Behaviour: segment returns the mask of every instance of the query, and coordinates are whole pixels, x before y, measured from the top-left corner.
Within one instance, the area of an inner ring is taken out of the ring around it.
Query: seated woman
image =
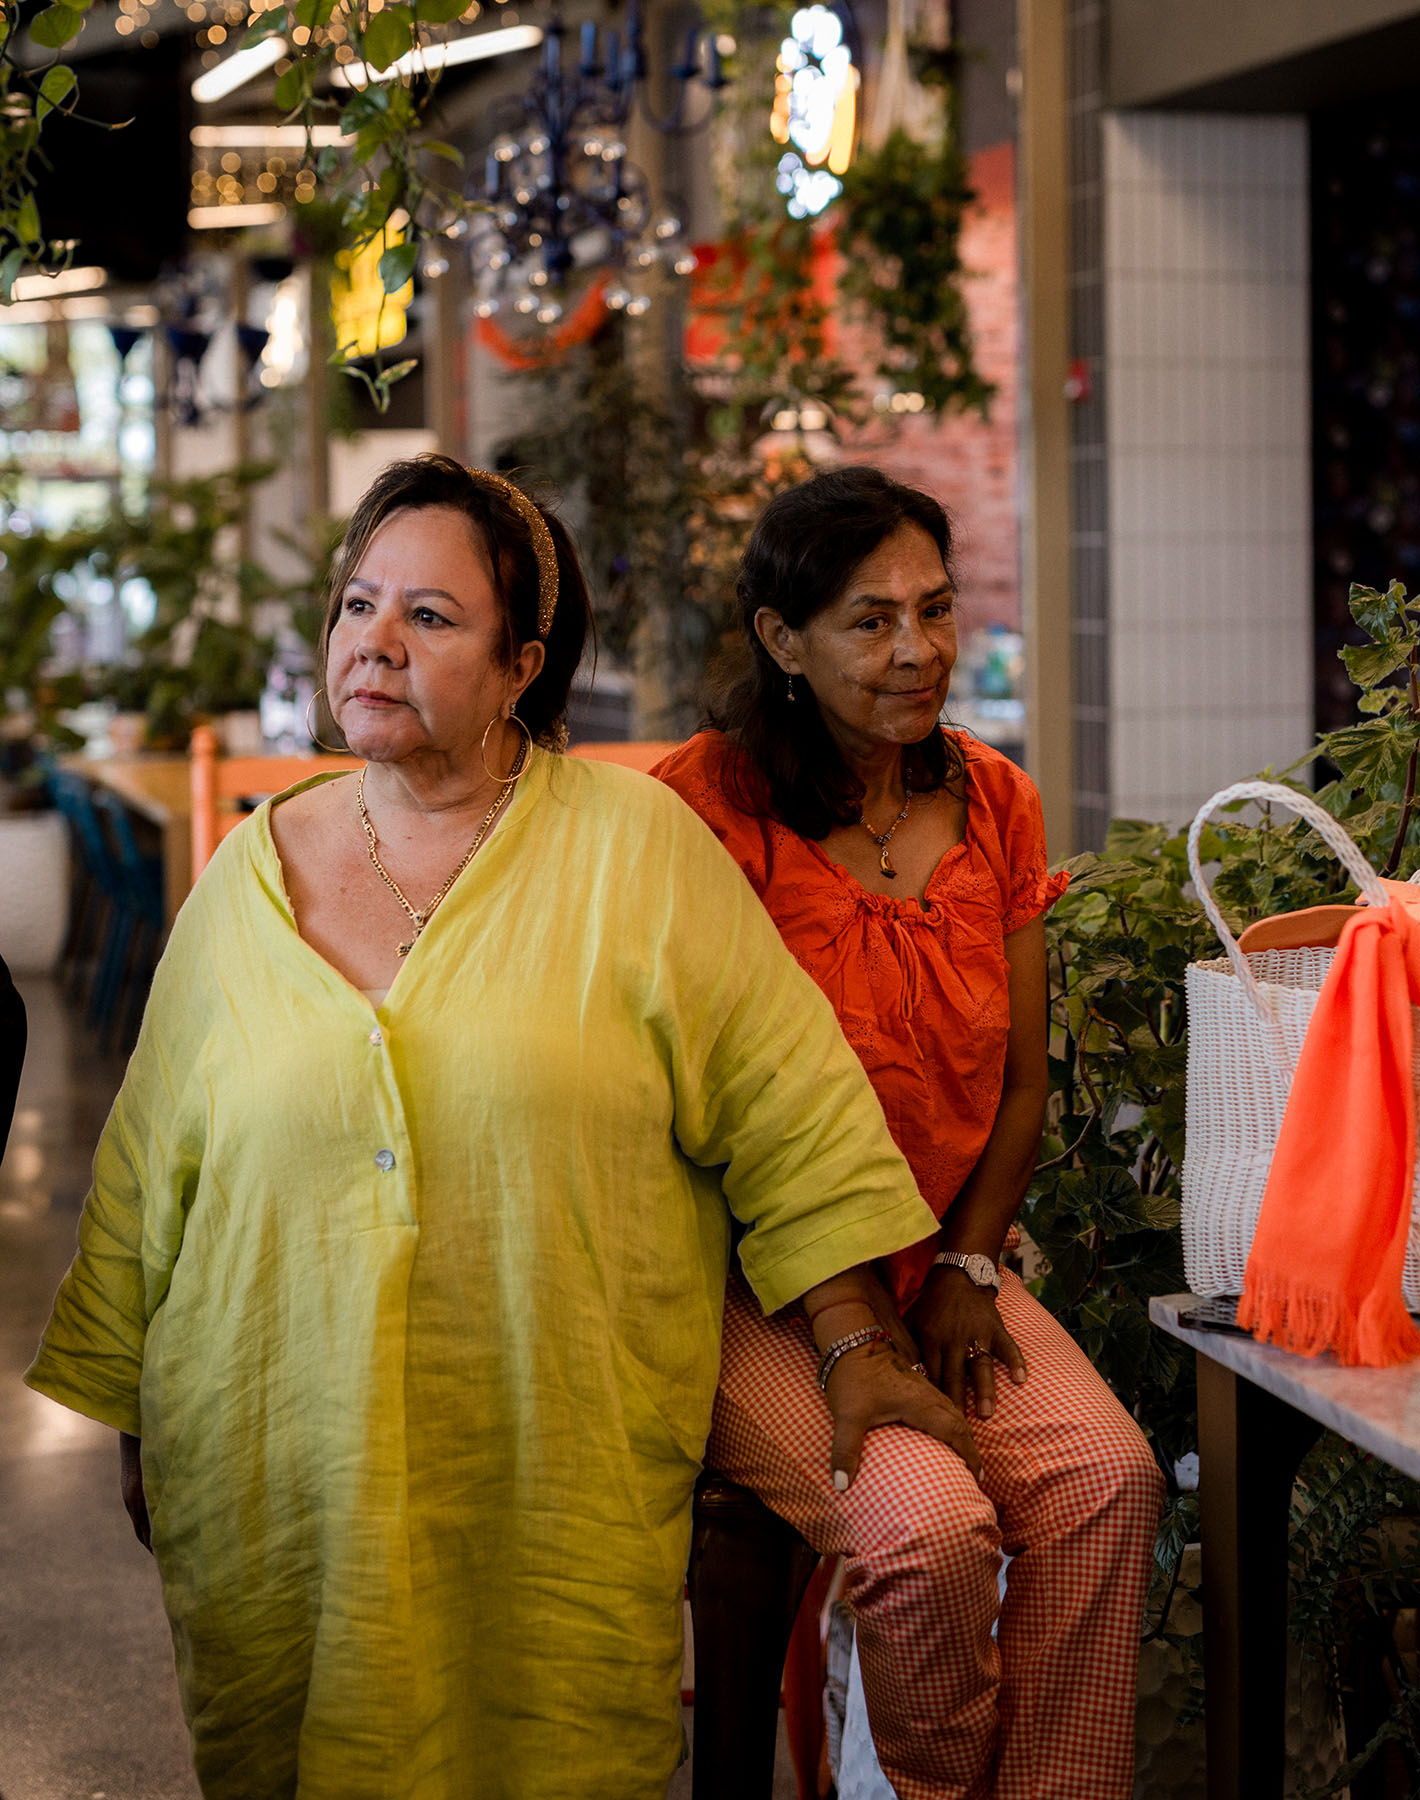
[[[566,531],[502,478],[436,456],[390,466],[359,503],[334,569],[320,651],[330,709],[364,772],[313,777],[261,808],[224,842],[177,920],[128,1073],[101,1141],[74,1261],[28,1381],[124,1434],[124,1500],[158,1560],[202,1792],[237,1800],[661,1800],[682,1746],[678,1687],[691,1496],[712,1405],[731,1209],[747,1226],[740,1259],[765,1306],[801,1304],[828,1362],[838,1464],[851,1474],[869,1426],[900,1419],[973,1453],[961,1414],[872,1329],[860,1261],[906,1247],[934,1225],[832,1014],[710,833],[665,788],[639,774],[555,755],[589,617],[583,581]]]
[[[707,822],[736,859],[797,958],[829,998],[940,1227],[935,1238],[890,1256],[886,1275],[931,1380],[958,1403],[970,1400],[983,1480],[948,1447],[902,1430],[875,1433],[850,1490],[828,1477],[829,1414],[814,1390],[815,1347],[805,1321],[788,1311],[766,1319],[739,1278],[731,1279],[708,1463],[758,1494],[822,1552],[845,1555],[870,1721],[882,1768],[902,1800],[1116,1800],[1131,1793],[1136,1653],[1163,1483],[1145,1440],[1071,1339],[998,1262],[1037,1157],[1047,1093],[1044,913],[1065,883],[1047,874],[1039,800],[1029,779],[995,750],[938,724],[957,651],[949,521],[934,499],[861,466],[822,474],[773,500],[752,534],[737,577],[748,667],[711,710],[715,727],[695,737],[657,770]],[[1014,1558],[997,1620],[1001,1549]]]

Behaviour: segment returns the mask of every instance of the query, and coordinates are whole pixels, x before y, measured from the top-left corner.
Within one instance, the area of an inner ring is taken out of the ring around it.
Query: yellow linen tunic
[[[729,1207],[749,1225],[740,1255],[761,1302],[773,1310],[843,1266],[900,1248],[933,1229],[857,1059],[727,853],[669,789],[632,771],[537,755],[500,824],[418,940],[378,1012],[297,935],[264,808],[227,840],[177,920],[128,1073],[101,1141],[73,1263],[28,1382],[62,1403],[141,1437],[153,1532],[200,1782],[214,1800],[659,1800],[679,1755],[678,1676],[690,1499],[715,1389]]]

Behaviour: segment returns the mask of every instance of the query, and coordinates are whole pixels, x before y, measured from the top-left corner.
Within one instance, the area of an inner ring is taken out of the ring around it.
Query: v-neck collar
[[[429,953],[419,954],[432,937],[437,945],[446,914],[452,915],[473,886],[494,879],[521,834],[527,818],[546,787],[553,755],[534,746],[530,765],[517,784],[479,850],[463,870],[396,971],[377,1009],[362,989],[350,982],[301,934],[286,885],[285,873],[270,824],[273,807],[328,780],[350,779],[351,771],[322,771],[267,799],[251,818],[251,855],[285,923],[299,946],[299,953],[311,958],[328,979],[370,1012],[385,1012],[410,984],[409,971],[430,960]]]

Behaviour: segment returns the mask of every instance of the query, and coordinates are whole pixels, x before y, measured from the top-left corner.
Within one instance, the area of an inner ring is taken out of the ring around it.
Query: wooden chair
[[[192,877],[194,881],[211,859],[218,844],[245,816],[237,803],[275,793],[299,781],[324,771],[359,769],[360,758],[337,754],[221,757],[216,736],[211,727],[203,725],[193,730],[190,753]]]
[[[787,1731],[801,1800],[816,1800],[823,1700],[816,1616],[799,1617],[820,1558],[797,1532],[748,1490],[707,1469],[696,1483],[688,1587],[693,1624],[695,1677],[692,1800],[772,1800],[780,1694],[784,1693]]]

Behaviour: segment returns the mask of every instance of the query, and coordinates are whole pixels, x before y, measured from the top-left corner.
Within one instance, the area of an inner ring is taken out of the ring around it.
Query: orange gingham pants
[[[990,1419],[970,1421],[985,1467],[983,1488],[945,1445],[901,1426],[870,1432],[859,1472],[846,1495],[834,1491],[830,1470],[831,1420],[814,1380],[818,1360],[808,1323],[797,1306],[767,1320],[737,1271],[728,1285],[720,1379],[706,1464],[753,1490],[822,1554],[845,1556],[869,1718],[882,1771],[903,1800],[1127,1800],[1133,1786],[1135,1694],[1140,1631],[1164,1484],[1143,1436],[1071,1338],[1011,1274],[1004,1274],[999,1312],[1028,1361],[1029,1382],[1017,1388],[997,1369],[997,1405]],[[1001,1550],[1011,1554],[1004,1605],[998,1605]]]

